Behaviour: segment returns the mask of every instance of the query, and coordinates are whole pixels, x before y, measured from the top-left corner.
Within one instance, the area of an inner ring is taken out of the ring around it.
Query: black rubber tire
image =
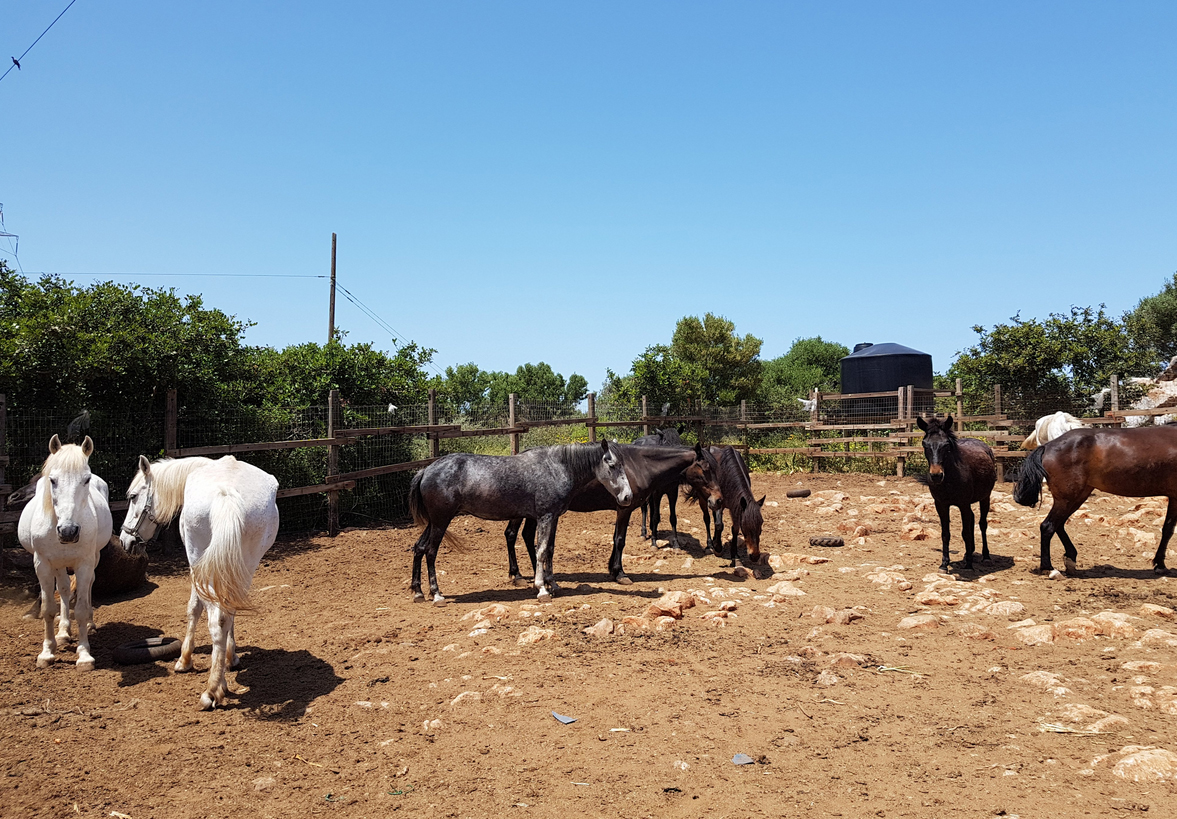
[[[811,546],[820,547],[840,547],[844,546],[844,539],[841,537],[814,537],[809,540]]]
[[[809,497],[811,493],[811,489],[795,489],[786,491],[786,497],[791,498],[802,498]]]
[[[115,662],[123,665],[140,664],[178,658],[181,652],[181,642],[178,638],[161,636],[132,642],[121,645],[114,650],[113,655]]]

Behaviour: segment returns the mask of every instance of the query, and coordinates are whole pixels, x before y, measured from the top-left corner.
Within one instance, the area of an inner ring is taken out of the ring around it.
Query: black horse
[[[604,442],[536,448],[516,456],[492,456],[458,453],[444,456],[415,475],[410,485],[409,506],[415,522],[426,527],[415,544],[411,587],[415,601],[425,600],[421,588],[421,561],[426,557],[431,593],[435,602],[445,601],[438,589],[435,564],[438,548],[453,517],[466,514],[490,520],[507,520],[531,516],[538,522],[539,566],[534,579],[539,599],[547,599],[552,578],[552,550],[558,517],[568,510],[571,499],[595,482],[622,506],[629,506],[633,496],[617,443]]]
[[[621,506],[603,486],[591,484],[571,501],[569,511],[584,512],[616,510],[613,547],[609,562],[610,579],[626,586],[632,582],[624,573],[622,560],[629,520],[637,504],[642,503],[658,487],[669,484],[677,488],[680,480],[690,484],[693,492],[716,508],[723,502],[716,477],[718,465],[711,453],[701,448],[618,445],[634,498],[629,506]],[[527,583],[521,576],[516,557],[515,545],[521,523],[523,526],[523,539],[533,566],[536,567],[535,538],[536,521],[530,517],[510,520],[505,532],[511,580],[518,586]]]
[[[715,532],[712,538],[711,519],[706,505],[699,502],[707,535],[707,549],[722,557],[723,550],[723,508],[730,509],[732,518],[731,567],[737,566],[739,536],[743,532],[748,560],[753,563],[760,562],[760,542],[763,526],[762,507],[766,497],[756,500],[751,490],[750,471],[739,452],[731,446],[711,446],[710,451],[717,461],[720,487],[724,500],[715,513]],[[688,499],[699,500],[693,490],[687,494]]]
[[[667,497],[669,506],[669,518],[673,533],[673,545],[678,546],[676,506],[680,482],[671,481],[660,487],[654,488],[647,502],[642,505],[640,537],[656,542],[662,498]],[[684,427],[675,428],[669,427],[638,438],[631,443],[635,446],[683,446],[681,435]],[[649,520],[649,529],[647,532],[647,516]]]
[[[965,545],[964,569],[972,570],[975,547],[974,516],[971,503],[979,503],[983,561],[991,560],[987,543],[987,521],[991,496],[996,480],[995,458],[989,446],[977,439],[958,439],[953,429],[953,419],[950,414],[945,420],[917,418],[917,425],[924,431],[923,448],[929,467],[928,475],[916,478],[929,487],[940,519],[942,539],[942,571],[949,571],[950,507],[957,506],[961,513],[962,535]]]

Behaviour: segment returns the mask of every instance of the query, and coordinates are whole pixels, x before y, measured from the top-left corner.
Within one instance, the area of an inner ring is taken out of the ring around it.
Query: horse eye
[[[88,484],[90,481],[90,476],[88,476],[84,479],[83,484]]]
[[[51,486],[56,487],[57,485],[57,479],[55,478],[51,478],[50,481]]]

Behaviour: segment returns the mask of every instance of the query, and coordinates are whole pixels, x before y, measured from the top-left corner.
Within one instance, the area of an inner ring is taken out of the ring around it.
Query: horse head
[[[155,500],[154,495],[154,477],[150,463],[146,457],[141,455],[139,461],[139,469],[128,490],[127,497],[129,504],[119,536],[121,546],[129,553],[142,552],[141,544],[151,540],[155,536],[159,523],[154,513]]]
[[[695,451],[695,460],[683,473],[683,477],[689,485],[688,497],[706,501],[708,507],[713,511],[720,509],[723,501],[722,493],[719,483],[719,467],[716,459],[709,449],[703,449],[700,444],[696,444]]]
[[[608,440],[603,440],[601,444],[602,452],[602,458],[596,465],[594,472],[596,477],[622,507],[629,506],[633,501],[633,494],[628,477],[625,470],[623,459]]]
[[[945,478],[944,465],[954,458],[956,447],[956,436],[953,430],[953,418],[950,414],[943,422],[933,417],[926,420],[922,417],[917,417],[917,424],[925,433],[923,440],[924,454],[929,466],[928,481],[933,485],[941,485]]]
[[[42,487],[43,493],[44,512],[52,514],[56,522],[56,531],[61,543],[76,543],[79,538],[80,528],[77,519],[89,500],[91,475],[88,460],[94,449],[92,439],[87,435],[81,445],[63,444],[55,433],[49,443],[49,456],[42,467],[41,478],[48,483]]]
[[[740,526],[750,562],[755,563],[760,561],[760,542],[763,526],[763,519],[761,510],[767,495],[758,500],[753,499],[750,504],[747,497],[741,497],[739,503]]]

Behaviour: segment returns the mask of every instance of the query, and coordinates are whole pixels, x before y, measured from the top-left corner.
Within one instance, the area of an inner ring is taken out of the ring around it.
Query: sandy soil
[[[1177,751],[1177,635],[1170,608],[1177,608],[1177,580],[1153,577],[1149,561],[1159,530],[1158,502],[1095,496],[1072,527],[1086,576],[1056,581],[1033,575],[1040,512],[1010,505],[1009,485],[999,486],[990,530],[994,562],[955,580],[939,574],[938,526],[925,489],[914,482],[861,475],[754,475],[755,489],[768,494],[764,548],[775,556],[776,578],[740,578],[698,547],[698,509],[681,509],[682,549],[654,549],[630,528],[630,587],[609,583],[605,574],[612,515],[570,515],[562,522],[555,566],[564,591],[553,603],[536,607],[532,591],[508,586],[500,524],[463,519],[454,524],[469,548],[439,557],[446,607],[411,604],[407,584],[414,530],[356,531],[277,544],[254,579],[260,612],[237,621],[244,664],[229,677],[238,695],[227,710],[197,711],[209,659],[204,626],[196,674],[174,674],[167,663],[117,667],[111,652],[120,643],[158,634],[181,635],[188,584],[180,554],[155,558],[152,591],[98,607],[94,673],[78,674],[68,650],[51,669],[37,670],[40,622],[21,619],[30,601],[11,577],[0,605],[0,815],[17,816],[241,817],[346,816],[676,816],[1107,816],[1112,808],[1176,816],[1174,780],[1149,775],[1146,766],[1177,761],[1150,747]],[[691,591],[697,603],[666,631],[644,631],[632,621],[665,591]],[[608,617],[626,633],[591,638],[582,630]],[[811,548],[809,537],[845,534],[843,548]],[[784,491],[802,485],[822,492],[807,500],[787,500]],[[520,645],[520,635],[549,631],[548,638]],[[551,712],[577,718],[565,726]]]

